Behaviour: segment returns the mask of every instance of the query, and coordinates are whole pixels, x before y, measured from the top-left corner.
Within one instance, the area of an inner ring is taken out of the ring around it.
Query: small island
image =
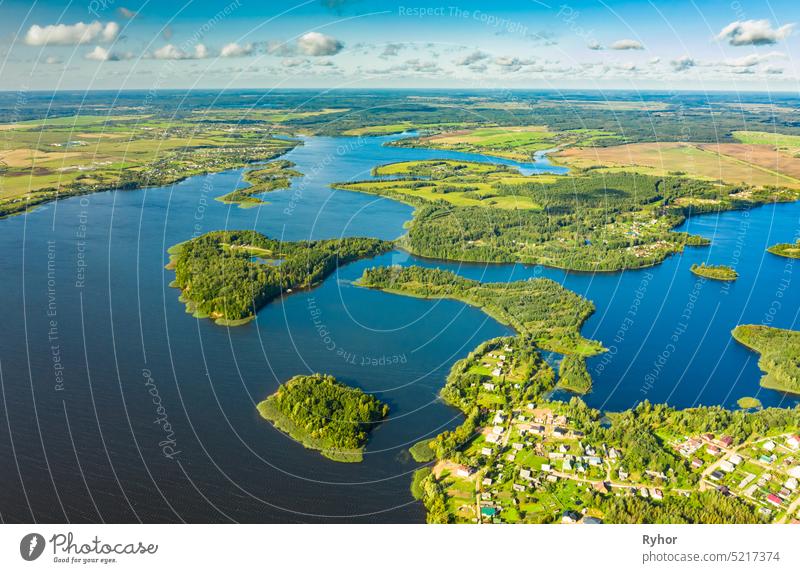
[[[800,258],[800,240],[798,240],[794,243],[780,243],[768,248],[767,251],[775,255],[790,258]]]
[[[698,264],[693,264],[690,269],[693,274],[710,279],[722,281],[733,281],[738,278],[738,274],[732,267],[724,265],[707,265],[704,263]]]
[[[761,402],[757,398],[746,396],[748,397],[743,397],[737,400],[737,405],[744,410],[755,409],[761,408],[762,406]]]
[[[800,332],[758,325],[739,325],[732,332],[734,339],[745,346],[761,354],[758,365],[765,373],[760,382],[763,387],[800,395]]]
[[[253,208],[265,202],[254,195],[289,188],[291,184],[291,179],[303,175],[294,169],[295,164],[287,160],[279,160],[270,162],[259,168],[248,170],[242,178],[250,185],[238,189],[216,198],[217,201],[229,204],[235,204],[242,208]]]
[[[362,462],[363,452],[370,431],[388,415],[389,407],[373,396],[339,382],[332,376],[320,374],[298,375],[279,387],[277,391],[257,406],[260,415],[282,431],[307,448],[321,451],[322,455],[332,460],[342,462]]]
[[[332,240],[285,242],[269,238],[255,231],[214,231],[169,248],[170,261],[166,268],[175,271],[175,279],[170,285],[182,290],[180,300],[186,304],[187,311],[199,318],[212,318],[218,325],[235,326],[247,323],[254,318],[258,309],[281,294],[314,287],[338,267],[361,258],[374,256],[391,249],[391,242],[368,238],[348,238]]]

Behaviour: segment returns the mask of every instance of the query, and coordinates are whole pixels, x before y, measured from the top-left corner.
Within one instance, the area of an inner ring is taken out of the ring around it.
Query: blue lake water
[[[525,265],[470,265],[421,260],[398,251],[342,268],[315,290],[294,294],[265,307],[251,324],[229,330],[186,314],[164,266],[168,246],[214,229],[254,229],[283,240],[352,236],[399,237],[413,209],[388,199],[329,189],[330,182],[369,178],[372,167],[387,162],[428,158],[494,159],[457,153],[381,146],[388,138],[313,138],[287,155],[305,176],[294,181],[293,189],[267,194],[268,205],[243,210],[212,200],[241,184],[241,170],[198,177],[164,188],[104,193],[69,199],[0,222],[2,297],[6,309],[0,341],[3,407],[0,413],[0,519],[4,521],[237,521],[266,522],[361,521],[416,522],[424,520],[424,511],[407,490],[415,465],[405,452],[409,444],[459,424],[459,414],[436,399],[450,366],[484,340],[512,332],[475,309],[454,301],[424,301],[353,287],[352,282],[368,266],[391,264],[439,266],[483,281],[505,281],[545,275],[594,301],[598,309],[583,329],[584,336],[600,340],[612,351],[589,361],[595,389],[585,398],[591,405],[611,410],[626,408],[645,398],[682,407],[698,404],[734,405],[739,396],[756,396],[766,405],[793,406],[797,399],[758,387],[757,356],[734,343],[729,332],[737,323],[752,322],[796,328],[800,302],[793,263],[764,252],[767,245],[793,239],[800,229],[800,204],[788,204],[690,219],[682,229],[712,238],[711,248],[693,248],[652,269],[606,274],[571,273]],[[338,464],[302,448],[259,418],[254,405],[293,374],[324,371],[376,394],[391,405],[390,419],[374,432],[363,464]],[[741,278],[731,285],[697,281],[687,268],[701,260],[735,265]],[[523,167],[526,172],[559,171],[543,160]]]

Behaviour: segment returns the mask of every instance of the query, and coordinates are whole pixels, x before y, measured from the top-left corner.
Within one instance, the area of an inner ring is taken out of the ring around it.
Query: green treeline
[[[259,308],[282,293],[292,289],[310,288],[320,282],[337,267],[360,258],[373,256],[389,249],[392,243],[370,238],[347,238],[334,240],[283,242],[269,238],[255,231],[215,231],[170,248],[171,260],[169,267],[176,271],[174,285],[182,290],[181,300],[187,304],[187,310],[201,317],[210,317],[223,324],[234,324],[251,319]]]
[[[768,388],[796,394],[800,394],[800,332],[758,325],[739,325],[732,332],[734,339],[760,354],[759,367],[766,373],[761,380],[761,385]]]
[[[544,278],[506,283],[484,283],[460,277],[452,272],[415,266],[403,267],[367,268],[359,281],[359,285],[425,298],[451,298],[478,307],[501,323],[511,326],[520,334],[529,335],[539,347],[557,352],[589,356],[604,351],[599,342],[585,339],[580,334],[580,327],[594,310],[594,305],[584,298],[562,287],[554,281]]]
[[[334,377],[320,374],[307,376],[296,376],[279,387],[277,391],[257,406],[262,417],[271,421],[277,427],[308,448],[320,450],[323,455],[336,461],[357,462],[362,460],[362,452],[372,428],[388,415],[389,407],[373,396],[367,394],[358,389],[349,387],[337,381]]]
[[[696,493],[690,497],[676,496],[669,496],[659,503],[653,503],[636,496],[619,497],[615,496],[594,496],[594,502],[603,511],[605,520],[611,523],[634,524],[680,524],[684,523],[695,524],[733,524],[762,523],[767,520],[757,512],[756,507],[743,501],[736,497],[726,497],[715,490]]]

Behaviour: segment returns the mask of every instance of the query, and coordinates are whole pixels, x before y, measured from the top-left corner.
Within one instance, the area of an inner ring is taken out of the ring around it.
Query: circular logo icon
[[[33,561],[40,557],[45,548],[45,539],[41,534],[35,533],[29,533],[23,537],[20,543],[20,553],[23,559],[27,561]]]

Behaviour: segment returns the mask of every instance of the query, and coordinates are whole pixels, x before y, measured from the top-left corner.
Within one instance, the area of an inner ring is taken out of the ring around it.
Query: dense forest
[[[175,270],[176,277],[173,285],[182,290],[181,298],[187,305],[187,309],[200,317],[211,317],[224,324],[231,324],[252,318],[259,308],[282,293],[314,286],[339,266],[360,258],[373,256],[389,249],[392,243],[370,238],[347,238],[335,240],[286,242],[271,239],[255,231],[215,231],[170,248],[171,260],[169,267]]]
[[[411,252],[432,258],[481,262],[521,262],[588,271],[609,271],[650,266],[688,246],[708,245],[708,239],[671,230],[691,215],[716,210],[748,208],[766,201],[784,200],[780,192],[768,190],[754,191],[676,176],[659,177],[626,172],[600,173],[591,170],[571,176],[527,177],[510,174],[507,168],[486,169],[474,167],[469,163],[429,161],[403,168],[389,165],[376,173],[412,177],[407,179],[394,179],[391,183],[370,181],[335,184],[337,188],[384,195],[416,205],[414,218],[403,243]],[[528,208],[508,208],[508,201],[515,201]],[[482,200],[481,205],[469,205],[465,200]],[[447,194],[457,192],[460,199],[449,200]],[[414,192],[417,187],[426,187],[427,194]],[[468,192],[469,185],[476,186],[474,191]]]
[[[296,376],[284,384],[272,395],[258,405],[258,409],[262,416],[308,448],[321,450],[322,454],[337,461],[361,461],[363,448],[367,441],[370,430],[388,415],[389,407],[373,396],[367,394],[358,389],[349,387],[337,381],[334,377],[320,374],[307,376]]]
[[[761,385],[768,388],[800,394],[800,332],[791,330],[781,329],[758,325],[739,325],[732,332],[733,336],[737,341],[760,354],[759,367],[766,373],[761,380]]]

